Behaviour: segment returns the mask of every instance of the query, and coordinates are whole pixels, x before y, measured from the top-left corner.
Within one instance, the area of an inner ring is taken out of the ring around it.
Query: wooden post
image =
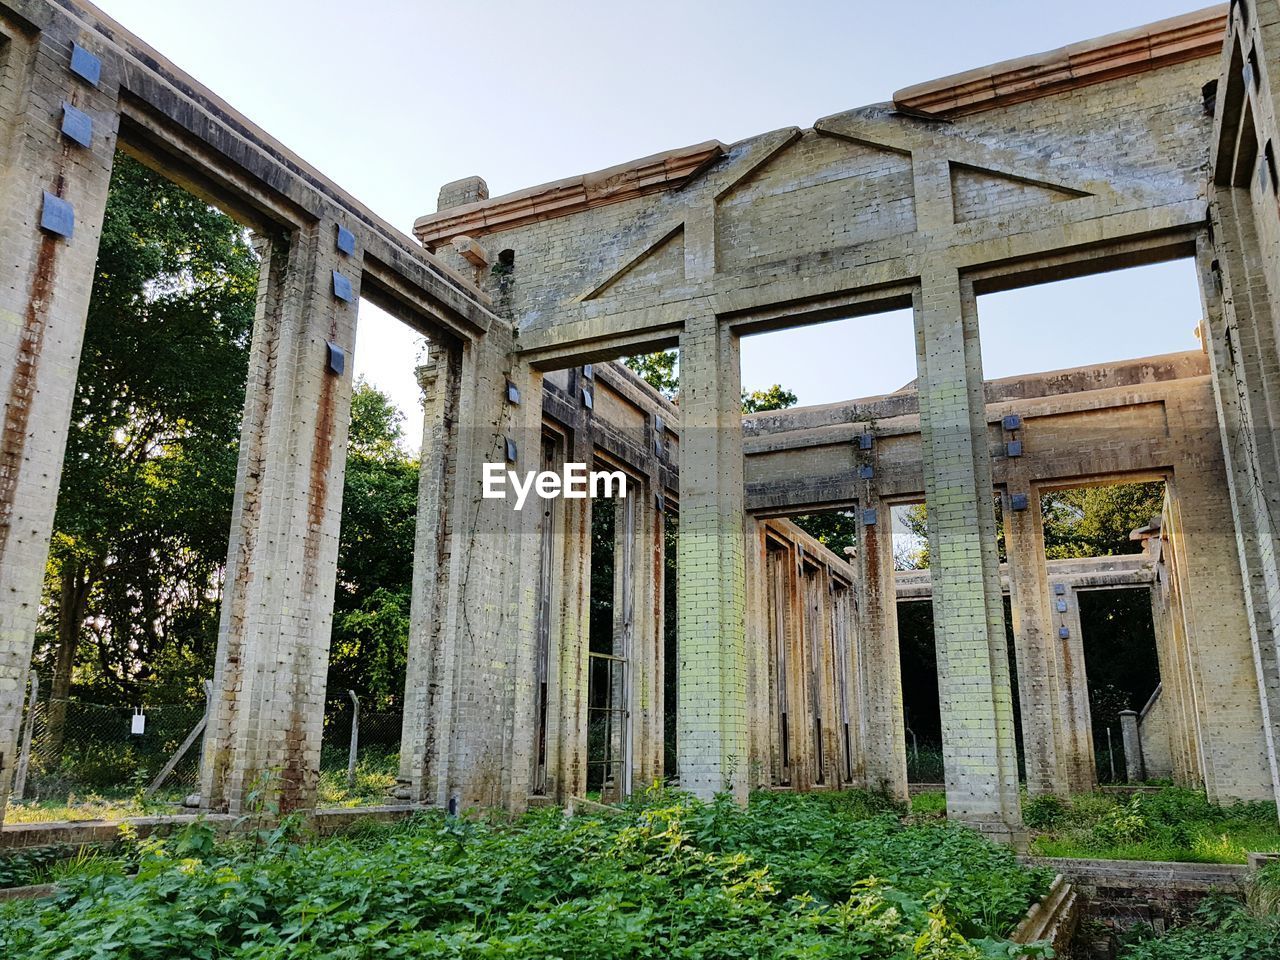
[[[35,715],[38,703],[39,682],[37,673],[33,669],[29,674],[29,693],[25,720],[19,757],[14,779],[12,793],[13,798],[20,801],[25,793],[25,784],[28,771],[34,730]]]
[[[207,726],[211,701],[211,682],[207,679],[204,683],[206,692],[206,704],[203,716],[189,732],[187,736],[144,792],[144,796],[148,797],[155,793],[173,771],[182,758],[196,741],[203,733]]]

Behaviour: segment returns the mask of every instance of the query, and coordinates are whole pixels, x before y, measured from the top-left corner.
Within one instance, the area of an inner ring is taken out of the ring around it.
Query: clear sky
[[[483,175],[494,195],[708,139],[735,140],[889,98],[901,86],[1195,10],[1205,4],[1180,0],[1081,0],[1053,5],[1011,0],[916,0],[912,3],[859,0],[616,3],[609,0],[492,0],[488,3],[306,0],[97,0],[107,12],[407,233],[416,217],[433,209],[440,184],[468,175]],[[982,299],[984,370],[996,376],[1192,347],[1199,308],[1192,270],[1177,264]],[[813,328],[744,342],[743,379],[747,388],[781,382],[810,404],[893,390],[915,377],[909,317],[846,322],[824,332]],[[412,340],[390,320],[363,309],[354,368],[394,395],[417,429]]]

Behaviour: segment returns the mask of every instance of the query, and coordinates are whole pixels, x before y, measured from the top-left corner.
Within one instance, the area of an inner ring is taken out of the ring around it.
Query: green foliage
[[[667,399],[675,401],[679,390],[678,353],[675,349],[651,354],[628,357],[623,360],[624,365],[639,375]]]
[[[1052,492],[1041,497],[1041,509],[1044,520],[1046,556],[1051,559],[1119,555],[1140,552],[1142,544],[1129,538],[1133,530],[1147,525],[1161,514],[1164,492],[1163,482],[1150,482],[1079,488]]]
[[[565,818],[557,809],[531,813],[513,824],[424,815],[407,824],[307,845],[281,834],[268,849],[212,843],[206,828],[139,845],[136,879],[92,872],[71,876],[53,901],[0,905],[0,954],[33,958],[246,958],[572,957],[576,960],[734,958],[946,958],[960,960],[1047,954],[1043,948],[1014,946],[1003,939],[1032,899],[1046,891],[1049,874],[1020,867],[1011,853],[958,826],[902,826],[887,802],[866,794],[757,796],[747,811],[724,799],[707,804],[656,789],[615,816]]]
[[[938,818],[946,816],[946,796],[945,791],[937,790],[935,791],[924,791],[911,797],[911,812],[913,816]]]
[[[1259,802],[1220,807],[1210,803],[1202,792],[1167,786],[1155,793],[1136,793],[1130,797],[1099,793],[1073,797],[1057,819],[1038,828],[1045,831],[1033,841],[1033,852],[1042,856],[1228,863],[1243,863],[1249,850],[1280,850],[1280,828],[1273,803]],[[1034,826],[1024,808],[1028,826]]]
[[[1023,805],[1023,819],[1026,826],[1033,829],[1043,829],[1050,828],[1061,822],[1067,812],[1067,804],[1062,798],[1051,794],[1046,794],[1029,799]]]
[[[354,784],[348,786],[346,766],[322,769],[318,789],[318,804],[323,807],[354,807],[364,804],[385,802],[389,790],[395,786],[398,769],[398,754],[364,751],[357,764]]]
[[[795,405],[798,401],[797,396],[792,392],[782,387],[778,384],[774,384],[766,388],[752,391],[742,390],[742,410],[744,414],[784,409]]]
[[[810,514],[792,517],[792,521],[809,535],[814,537],[843,559],[848,559],[843,551],[846,547],[857,546],[857,521],[855,515],[848,511],[832,511],[818,514]]]
[[[142,681],[173,678],[183,694],[198,696],[199,678],[208,675],[216,638],[218,585],[226,554],[249,345],[259,268],[243,227],[128,157],[117,155],[109,192],[58,501],[37,663],[52,669],[60,636],[79,645],[80,684],[99,688],[106,695],[132,695]]]
[[[353,390],[352,405],[330,657],[329,689],[337,696],[352,688],[373,708],[399,698],[403,690],[409,621],[418,485],[418,462],[402,449],[402,416],[387,395],[365,382],[358,382]]]
[[[1280,957],[1280,922],[1275,918],[1256,918],[1236,901],[1224,896],[1211,896],[1201,903],[1191,924],[1159,935],[1151,931],[1142,932],[1121,948],[1117,960],[1247,960]]]

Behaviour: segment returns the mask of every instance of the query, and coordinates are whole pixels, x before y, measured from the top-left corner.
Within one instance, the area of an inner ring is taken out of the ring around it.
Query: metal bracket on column
[[[344,348],[340,345],[332,341],[326,341],[327,357],[326,365],[329,371],[334,374],[340,376],[344,373],[346,356]]]
[[[64,136],[87,149],[92,144],[93,124],[92,118],[86,113],[78,109],[69,103],[62,103],[63,117],[60,129]]]
[[[520,393],[518,387],[510,380],[506,380],[506,396],[508,403],[515,405],[519,405],[521,401]]]
[[[100,80],[102,63],[100,58],[73,41],[70,62],[70,71],[92,86],[97,87]]]
[[[335,269],[332,273],[333,293],[335,297],[348,303],[355,303],[355,298],[353,287],[350,279]]]
[[[1029,498],[1027,494],[1023,493],[1014,493],[1010,498],[1011,506],[1014,511],[1026,511],[1029,507]]]
[[[858,435],[857,440],[858,448],[861,450],[871,450],[873,446],[874,438],[870,432]]]
[[[40,222],[41,228],[51,233],[70,239],[72,238],[74,229],[74,208],[69,202],[45,190],[43,200]]]
[[[335,244],[338,251],[347,255],[353,255],[355,251],[355,237],[353,233],[342,226],[338,224]]]
[[[876,525],[878,517],[878,511],[874,508],[865,508],[862,512],[862,521],[864,526],[872,526]]]
[[[507,461],[513,463],[517,461],[518,451],[517,445],[514,439],[507,437],[505,440],[505,456]]]
[[[865,480],[871,480],[874,476],[874,468],[870,465],[862,465],[859,469],[859,478]]]

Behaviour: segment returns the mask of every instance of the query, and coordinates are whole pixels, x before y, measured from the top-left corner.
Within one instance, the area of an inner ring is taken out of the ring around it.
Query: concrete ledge
[[[141,817],[110,821],[106,820],[62,821],[26,824],[4,824],[0,829],[0,851],[52,846],[80,846],[97,843],[108,843],[118,838],[121,824],[130,824],[140,837],[167,835],[202,819],[221,832],[229,832],[238,818],[226,815],[178,814],[165,816]]]
[[[678,187],[725,153],[725,146],[713,140],[640,159],[599,171],[536,186],[487,200],[483,200],[419,217],[414,224],[415,235],[430,252],[459,234],[473,238],[530,223],[574,214],[590,208],[631,199],[658,190]]]
[[[6,888],[0,888],[0,902],[18,900],[31,900],[51,896],[57,889],[57,884],[39,884],[20,887]]]
[[[1195,59],[1220,56],[1227,25],[1227,6],[1223,4],[1042,53],[1009,60],[904,88],[893,95],[894,105],[904,112],[944,117],[973,113],[1046,96]]]
[[[1080,900],[1072,884],[1066,880],[1062,874],[1057,874],[1046,896],[1031,906],[1011,937],[1012,942],[1026,944],[1047,940],[1059,955],[1064,955],[1074,936],[1079,924],[1080,914]]]

